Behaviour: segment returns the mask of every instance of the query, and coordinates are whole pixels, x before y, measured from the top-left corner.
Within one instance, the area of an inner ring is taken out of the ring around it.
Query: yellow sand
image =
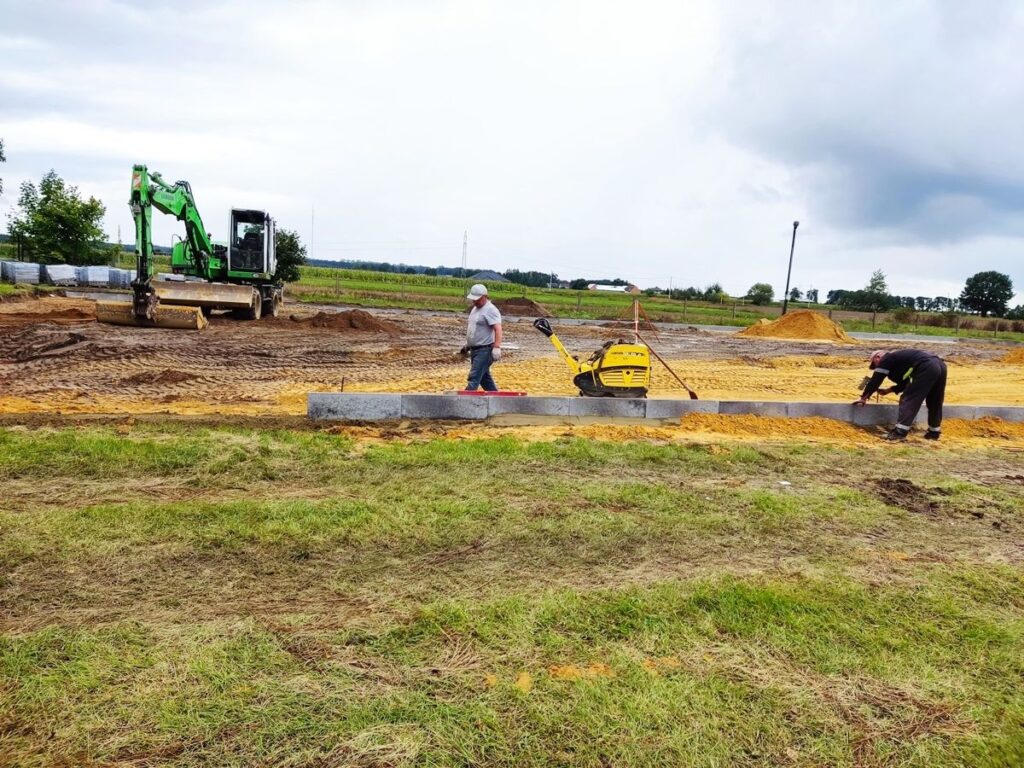
[[[349,437],[360,444],[397,441],[419,441],[435,439],[462,440],[494,439],[506,436],[533,442],[543,442],[575,437],[589,440],[614,442],[641,441],[663,444],[680,443],[710,443],[713,450],[715,442],[804,442],[884,448],[893,447],[880,439],[884,428],[860,428],[847,423],[818,417],[795,418],[690,414],[674,425],[610,424],[499,425],[488,423],[460,426],[438,423],[420,423],[386,427],[341,425],[330,428],[331,432]],[[946,419],[943,424],[943,439],[937,443],[925,442],[915,430],[908,444],[936,449],[955,449],[967,447],[1011,447],[1024,449],[1024,424],[1005,422],[991,417],[975,420]]]
[[[1024,346],[1020,346],[1015,348],[1004,356],[1001,360],[1002,363],[1024,365]]]
[[[831,356],[786,356],[753,363],[737,359],[720,361],[668,360],[671,366],[703,399],[832,402],[851,402],[860,395],[856,385],[869,371],[864,360]],[[986,364],[950,365],[946,401],[951,404],[1024,405],[1024,365]],[[578,391],[564,362],[553,356],[516,362],[502,362],[491,369],[501,389],[527,391],[530,395],[577,395]],[[432,375],[417,375],[385,381],[369,382],[349,381],[345,391],[378,392],[438,392],[463,388],[465,380],[465,366],[456,364],[446,369],[435,370]],[[659,363],[654,363],[651,398],[686,398],[686,393]],[[888,396],[879,402],[897,403],[898,396]]]
[[[808,310],[796,310],[770,322],[759,321],[742,331],[737,335],[802,340],[824,340],[847,344],[859,343],[846,334],[842,328],[827,317],[819,313]]]

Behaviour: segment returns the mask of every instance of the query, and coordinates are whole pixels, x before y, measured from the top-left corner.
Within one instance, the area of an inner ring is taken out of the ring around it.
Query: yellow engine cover
[[[581,372],[591,372],[596,375],[602,386],[615,389],[629,389],[638,388],[649,389],[651,377],[650,353],[648,347],[642,344],[630,344],[622,343],[609,346],[597,360],[585,362],[580,365]]]

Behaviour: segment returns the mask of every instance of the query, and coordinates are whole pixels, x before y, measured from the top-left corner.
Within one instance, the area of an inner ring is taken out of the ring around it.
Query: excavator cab
[[[232,209],[230,227],[231,234],[228,249],[228,276],[241,279],[271,280],[276,269],[275,238],[275,221],[266,212],[255,210]]]

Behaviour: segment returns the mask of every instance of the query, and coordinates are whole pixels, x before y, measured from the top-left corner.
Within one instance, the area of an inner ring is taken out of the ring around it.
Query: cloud
[[[251,0],[31,3],[0,0],[2,71],[0,75],[0,125],[7,144],[6,188],[52,168],[107,203],[107,232],[132,231],[124,196],[132,163],[190,180],[215,237],[231,206],[264,207],[310,242],[315,207],[314,256],[449,265],[460,263],[463,231],[469,230],[469,260],[479,267],[553,270],[563,276],[624,277],[648,285],[721,283],[740,294],[756,281],[783,282],[792,220],[801,219],[793,281],[805,288],[859,287],[878,266],[894,272],[893,290],[915,294],[914,280],[961,286],[971,267],[1020,269],[1007,255],[1021,242],[1024,143],[1018,140],[1024,76],[1017,60],[1022,13],[1014,3],[986,3],[983,14],[958,3],[594,2],[332,2]],[[166,242],[178,227],[163,216],[155,220],[156,237]]]

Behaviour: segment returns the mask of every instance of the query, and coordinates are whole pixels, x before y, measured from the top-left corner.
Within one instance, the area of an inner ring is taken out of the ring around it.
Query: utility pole
[[[311,206],[311,227],[309,248],[309,252],[308,256],[310,260],[313,258],[314,251],[315,229],[315,206]]]
[[[461,277],[465,278],[465,274],[467,267],[467,260],[468,238],[468,230],[464,230],[464,236],[462,252],[461,273]]]
[[[793,227],[791,249],[789,259],[789,266],[787,272],[787,276],[782,315],[786,314],[788,307],[790,281],[793,255],[795,244],[795,238],[797,229],[799,225],[799,221],[793,221]]]

